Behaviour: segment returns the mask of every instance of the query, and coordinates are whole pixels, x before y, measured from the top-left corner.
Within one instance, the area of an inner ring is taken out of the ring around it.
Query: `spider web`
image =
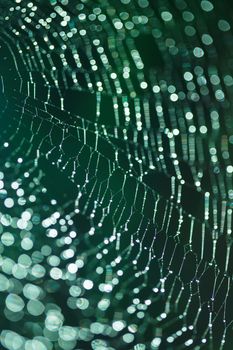
[[[150,3],[146,1],[121,1],[117,6],[111,2],[79,1],[1,2],[1,126],[1,240],[1,344],[6,349],[177,349],[189,348],[228,349],[232,341],[232,199],[232,148],[231,97],[233,80],[231,74],[231,10],[227,14],[222,4],[206,1],[187,4],[183,1]]]

